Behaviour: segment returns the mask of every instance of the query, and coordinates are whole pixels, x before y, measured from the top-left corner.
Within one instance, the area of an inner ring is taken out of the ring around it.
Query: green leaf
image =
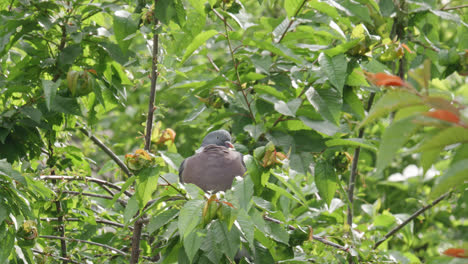
[[[55,96],[58,88],[61,82],[61,80],[58,80],[58,81],[54,83],[53,81],[43,79],[42,81],[42,85],[44,90],[44,94],[47,108],[49,110],[51,110],[51,103],[54,102]]]
[[[464,182],[468,181],[468,159],[464,159],[457,162],[449,167],[448,170],[443,173],[443,175],[437,178],[436,182],[432,189],[430,196],[431,198],[435,198],[452,189],[456,187],[461,187],[464,183]]]
[[[360,138],[353,138],[343,139],[339,138],[341,139],[332,139],[325,142],[325,144],[328,146],[326,147],[339,146],[359,147],[369,149],[376,152],[377,151],[377,147],[375,146],[370,142],[364,139]]]
[[[188,235],[184,237],[184,248],[188,258],[189,258],[190,262],[192,262],[198,250],[199,250],[201,245],[204,238],[204,234],[203,233],[196,230],[191,231]]]
[[[414,118],[415,117],[411,116],[406,118],[393,122],[385,131],[382,137],[377,156],[376,167],[378,172],[382,171],[393,159],[396,153],[408,140],[411,135],[415,132],[418,127],[418,125],[414,123]]]
[[[336,8],[328,3],[329,2],[323,2],[316,0],[310,0],[308,4],[310,7],[320,12],[325,14],[334,19],[338,18],[339,16],[339,14]]]
[[[0,263],[8,263],[8,259],[14,247],[15,241],[15,235],[12,228],[10,228],[5,232],[6,238],[5,235],[2,239],[2,248],[0,251]],[[0,225],[2,228],[6,227],[1,224]]]
[[[261,84],[257,84],[253,86],[255,92],[261,94],[266,94],[271,95],[275,97],[284,101],[288,100],[287,99],[284,94],[279,91],[273,87],[266,85]]]
[[[274,106],[275,110],[280,113],[286,116],[290,116],[295,117],[295,115],[297,111],[302,103],[302,99],[298,98],[292,100],[287,103],[281,100],[275,103]]]
[[[268,235],[275,240],[284,244],[288,245],[289,241],[289,234],[286,230],[285,227],[277,223],[268,222],[267,224],[270,230],[270,232],[268,232]]]
[[[303,0],[285,0],[284,3],[284,7],[289,18],[290,18],[294,17],[301,7],[303,3],[302,4]]]
[[[251,137],[256,141],[257,141],[260,136],[266,132],[264,125],[259,123],[259,124],[254,125],[250,124],[244,127],[244,131],[248,132]]]
[[[434,136],[428,138],[422,142],[420,146],[415,149],[414,152],[419,152],[426,151],[434,149],[439,149],[446,146],[453,144],[460,143],[468,143],[468,129],[461,127],[457,126],[455,127],[451,127],[443,130],[438,133]]]
[[[215,30],[209,30],[207,31],[201,32],[201,33],[197,35],[187,47],[181,61],[181,65],[182,64],[191,56],[193,52],[197,49],[209,39],[219,33]]]
[[[233,186],[234,192],[235,197],[237,197],[239,201],[240,205],[241,208],[247,211],[250,207],[251,202],[254,190],[254,185],[250,177],[250,176],[247,175],[242,181],[235,182]]]
[[[76,98],[71,98],[63,97],[59,95],[56,95],[54,101],[51,105],[51,110],[54,111],[63,113],[68,114],[80,116],[82,115],[80,105],[77,103]]]
[[[240,209],[238,212],[237,217],[237,223],[239,224],[240,230],[250,246],[253,246],[254,240],[254,225],[253,221],[249,215],[247,214],[245,210]]]
[[[190,5],[199,13],[202,15],[205,15],[205,0],[189,0]]]
[[[271,174],[274,176],[291,191],[295,194],[295,196],[299,198],[301,203],[304,205],[307,204],[307,203],[303,194],[301,190],[296,185],[296,184],[288,182],[287,178],[289,178],[288,176],[284,174],[281,174],[274,172]],[[296,198],[295,198],[296,200],[298,199]]]
[[[342,54],[342,56],[345,52],[354,47],[362,40],[359,39],[352,39],[354,40],[346,41],[334,47],[323,51],[323,53],[324,53],[330,57],[334,57],[337,55]]]
[[[310,103],[321,116],[325,119],[338,126],[341,112],[342,100],[341,95],[334,89],[323,89],[317,90],[311,87],[305,93],[307,98]]]
[[[180,211],[178,225],[181,236],[184,237],[186,236],[201,222],[203,206],[204,206],[205,202],[204,200],[189,200]]]
[[[344,101],[351,109],[353,113],[357,116],[359,120],[361,120],[365,118],[365,113],[362,101],[359,99],[353,89],[349,88],[344,90]]]
[[[345,55],[341,54],[333,57],[329,57],[328,55],[322,54],[319,57],[319,62],[321,71],[323,75],[328,77],[328,79],[332,85],[336,87],[340,94],[343,94],[343,88],[346,80],[347,74],[347,61]]]
[[[319,194],[326,203],[327,203],[329,207],[334,196],[338,186],[337,179],[334,168],[331,164],[324,160],[319,160],[316,164],[314,169],[315,175],[315,183],[317,187]]]
[[[123,213],[124,222],[125,224],[129,223],[131,219],[135,216],[139,209],[139,204],[136,196],[134,194],[129,200],[125,208],[124,215]]]
[[[115,195],[114,196],[111,202],[111,204],[115,204],[115,203],[120,196],[128,189],[130,185],[132,185],[135,180],[136,180],[136,176],[132,176],[128,178],[122,186],[120,192]]]
[[[113,20],[113,27],[115,36],[118,44],[123,54],[127,54],[128,50],[133,38],[132,35],[135,34],[138,28],[138,21],[132,17],[132,14],[124,10],[119,10],[114,13]]]
[[[336,134],[340,128],[331,122],[326,120],[313,120],[309,119],[306,117],[300,116],[299,119],[307,126],[320,133],[324,134],[328,136],[332,136]]]
[[[376,119],[386,115],[391,112],[405,107],[411,106],[418,105],[422,104],[422,99],[415,95],[404,91],[389,91],[381,97],[373,107],[367,117],[360,123],[359,128],[375,120]]]
[[[179,211],[178,209],[167,209],[169,210],[165,210],[154,217],[151,218],[147,227],[147,230],[150,234],[154,232],[160,228],[168,223],[178,215]]]
[[[58,64],[63,68],[63,66],[73,64],[75,60],[82,52],[82,47],[78,44],[73,44],[63,49],[59,56],[58,60]]]

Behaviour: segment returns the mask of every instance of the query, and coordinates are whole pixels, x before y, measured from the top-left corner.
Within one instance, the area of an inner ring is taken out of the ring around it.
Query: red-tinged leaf
[[[94,75],[98,75],[97,74],[96,70],[92,69],[88,69],[87,71],[94,74]]]
[[[460,120],[458,116],[455,114],[449,111],[443,109],[439,109],[437,110],[436,110],[425,113],[425,115],[430,117],[457,124]]]
[[[231,203],[223,201],[223,203],[227,205],[232,208],[235,208]]]
[[[446,250],[442,253],[445,255],[458,258],[468,258],[468,255],[465,249],[455,248],[450,248]]]
[[[403,44],[400,45],[410,53],[413,53],[407,45],[403,43]]]
[[[401,78],[397,76],[384,73],[373,73],[365,72],[366,78],[372,83],[377,86],[398,86],[402,87],[407,85]]]

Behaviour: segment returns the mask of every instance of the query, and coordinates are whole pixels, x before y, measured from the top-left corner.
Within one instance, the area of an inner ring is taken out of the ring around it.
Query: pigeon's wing
[[[183,179],[182,175],[184,170],[185,164],[185,163],[187,159],[184,159],[179,168],[179,180],[182,184],[184,182]]]

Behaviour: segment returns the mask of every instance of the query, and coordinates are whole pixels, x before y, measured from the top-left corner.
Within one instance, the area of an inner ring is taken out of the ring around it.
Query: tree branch
[[[414,213],[407,219],[387,233],[384,237],[384,238],[380,240],[375,244],[373,248],[375,249],[386,240],[397,232],[415,218],[427,210],[431,208],[437,204],[448,196],[449,196],[450,192],[449,192],[442,195],[430,204],[421,208]]]
[[[325,238],[319,236],[313,235],[312,234],[312,238],[322,243],[336,248],[346,252],[348,251],[348,249],[340,245],[325,239]],[[263,218],[268,221],[275,223],[285,225],[281,221],[264,215]],[[295,227],[291,225],[287,225],[287,228],[290,230],[296,230],[296,228]]]
[[[41,235],[40,238],[50,239],[54,239],[65,240],[76,242],[89,244],[97,246],[111,250],[116,252],[122,255],[127,256],[128,256],[128,253],[122,251],[113,247],[103,244],[95,242],[83,240],[72,238],[55,236],[45,235]]]
[[[41,254],[42,255],[51,257],[55,259],[61,260],[66,263],[67,262],[73,263],[75,264],[79,264],[81,263],[73,260],[72,260],[69,258],[57,256],[50,253],[44,252],[34,249],[32,249],[32,252],[37,254]]]
[[[347,212],[347,223],[352,229],[353,217],[353,208],[355,183],[357,175],[357,169],[360,152],[360,147],[357,147],[355,150],[352,162],[351,172],[349,182],[348,192],[348,196],[349,204]],[[372,106],[375,95],[376,94],[372,92],[369,97],[366,111],[368,112]],[[363,138],[364,131],[364,127],[359,130],[358,138]]]
[[[444,7],[439,10],[443,11],[446,11],[459,9],[466,8],[468,7],[468,4],[466,4],[464,5],[457,6],[451,7]]]
[[[126,226],[120,223],[104,219],[98,218],[97,218],[94,220],[98,223],[106,224],[107,225],[114,226],[122,228]],[[82,222],[83,220],[79,218],[63,218],[63,221],[72,222]],[[45,221],[49,222],[54,221],[59,221],[58,218],[40,218],[41,221]],[[134,228],[129,226],[128,228],[132,230]]]
[[[159,36],[157,32],[158,23],[159,23],[158,19],[154,17],[153,41],[152,60],[151,85],[149,102],[148,107],[148,113],[146,125],[145,142],[145,150],[149,151],[150,150],[152,130],[153,121],[154,105],[156,94],[156,87],[158,74],[158,70],[157,66],[158,62],[158,48]],[[141,234],[143,226],[143,221],[141,217],[134,222],[131,250],[130,264],[138,263],[140,252],[140,244]],[[156,8],[158,0],[154,0],[154,5]]]
[[[308,0],[303,0],[303,1],[300,6],[296,11],[294,15],[289,22],[288,26],[286,27],[281,36],[277,42],[278,43],[280,43],[285,36],[289,29],[292,25],[296,19],[295,19],[307,1]]]
[[[81,126],[80,131],[87,136],[98,146],[113,160],[114,160],[119,167],[123,170],[126,175],[130,176],[132,174],[131,173],[125,164],[120,160],[116,154],[101,141],[98,138],[91,134],[92,133],[88,131],[84,128],[82,127]]]
[[[40,176],[41,181],[42,180],[66,180],[70,181],[74,180],[81,181],[79,180],[86,181],[94,182],[96,183],[103,186],[107,186],[119,191],[121,191],[121,187],[109,182],[104,180],[91,177],[70,176],[49,175],[44,175]],[[129,198],[133,195],[129,192],[124,190],[124,194],[126,194]]]

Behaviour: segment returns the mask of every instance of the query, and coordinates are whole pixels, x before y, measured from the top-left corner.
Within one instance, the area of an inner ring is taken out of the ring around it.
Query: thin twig
[[[34,249],[32,249],[32,252],[38,254],[40,254],[46,256],[51,257],[55,260],[63,260],[64,262],[68,262],[78,264],[80,264],[81,263],[73,260],[72,260],[69,258],[57,256],[50,253],[44,252]]]
[[[44,175],[40,176],[41,181],[42,180],[54,180],[52,179],[59,180],[65,180],[70,181],[74,180],[79,181],[87,181],[94,182],[102,186],[107,186],[119,191],[121,191],[121,187],[114,184],[110,182],[104,180],[91,177],[70,176],[50,175]],[[130,192],[126,191],[123,193],[129,197],[133,196]]]
[[[431,208],[437,204],[448,196],[449,196],[450,192],[447,192],[435,200],[430,204],[421,208],[414,213],[407,219],[387,233],[384,237],[384,238],[380,240],[375,244],[373,248],[375,249],[386,240],[397,232],[415,218],[427,210]]]
[[[150,151],[153,120],[153,114],[155,109],[154,105],[156,94],[156,88],[158,73],[158,50],[159,34],[157,33],[157,29],[159,22],[155,15],[154,20],[153,39],[152,62],[151,83],[149,103],[148,106],[148,113],[146,125],[145,144],[145,150]],[[140,246],[141,234],[143,226],[143,221],[141,217],[135,221],[133,228],[133,232],[131,248],[131,253],[130,264],[138,263],[140,252]],[[154,0],[154,5],[156,8],[158,0]]]
[[[468,4],[466,4],[464,5],[457,6],[451,7],[444,7],[439,10],[443,11],[454,10],[458,9],[467,8],[468,6]]]
[[[94,220],[98,223],[100,223],[112,226],[121,227],[121,228],[125,227],[125,225],[120,223],[104,219],[98,218],[97,218]],[[77,218],[64,218],[63,221],[72,222],[79,222],[83,221],[83,219]],[[58,218],[40,218],[41,221],[45,221],[49,222],[54,221],[58,221]],[[132,230],[134,228],[129,226],[128,228]]]
[[[239,73],[238,66],[238,65],[235,59],[233,50],[230,38],[227,23],[227,21],[224,17],[222,20],[224,23],[225,28],[226,36],[231,57],[234,67],[238,84],[237,85],[243,96],[249,111],[250,118],[252,119],[255,124],[256,122],[255,117],[252,110],[251,105],[247,97],[246,91],[243,89],[242,84]]]
[[[289,29],[292,25],[296,19],[295,19],[305,4],[308,0],[303,0],[303,1],[300,6],[296,11],[294,15],[289,22],[288,26],[286,28],[283,32],[281,36],[277,42],[278,43],[280,43],[285,36]]]
[[[334,247],[343,251],[348,251],[348,249],[340,245],[325,239],[325,238],[319,236],[313,235],[312,234],[312,238],[324,244]],[[269,217],[265,215],[263,218],[268,221],[283,225],[285,223],[283,223],[279,220]],[[290,230],[296,230],[296,227],[295,227],[291,225],[287,225],[287,228]]]
[[[98,146],[113,160],[122,169],[126,175],[130,176],[132,174],[131,173],[125,164],[119,159],[117,155],[110,150],[105,144],[96,137],[84,128],[82,127],[81,126],[80,131],[87,136]]]
[[[212,9],[212,10],[217,17],[223,21],[226,21],[224,17],[220,14],[219,13],[219,12],[214,9]],[[232,31],[233,31],[233,28],[228,24],[230,23],[226,22],[228,28]]]
[[[110,200],[114,199],[113,198],[112,196],[97,194],[93,193],[81,192],[73,191],[62,190],[56,192],[61,193],[73,195],[81,195],[91,197],[100,198]],[[127,204],[126,203],[126,202],[122,200],[118,199],[119,202]]]
[[[122,251],[113,247],[103,244],[95,242],[83,240],[72,238],[55,236],[45,235],[41,235],[40,238],[53,239],[66,240],[76,242],[89,244],[105,248],[116,252],[122,255],[127,256],[128,256],[128,253]]]
[[[347,224],[351,227],[352,227],[353,219],[353,207],[354,195],[355,183],[357,175],[357,169],[360,152],[360,147],[357,147],[355,150],[352,162],[351,172],[349,182],[348,193],[348,197],[349,203],[347,215]],[[376,94],[372,92],[369,97],[366,111],[369,111],[373,103],[374,98]],[[362,138],[364,133],[364,127],[359,130],[358,138]]]

